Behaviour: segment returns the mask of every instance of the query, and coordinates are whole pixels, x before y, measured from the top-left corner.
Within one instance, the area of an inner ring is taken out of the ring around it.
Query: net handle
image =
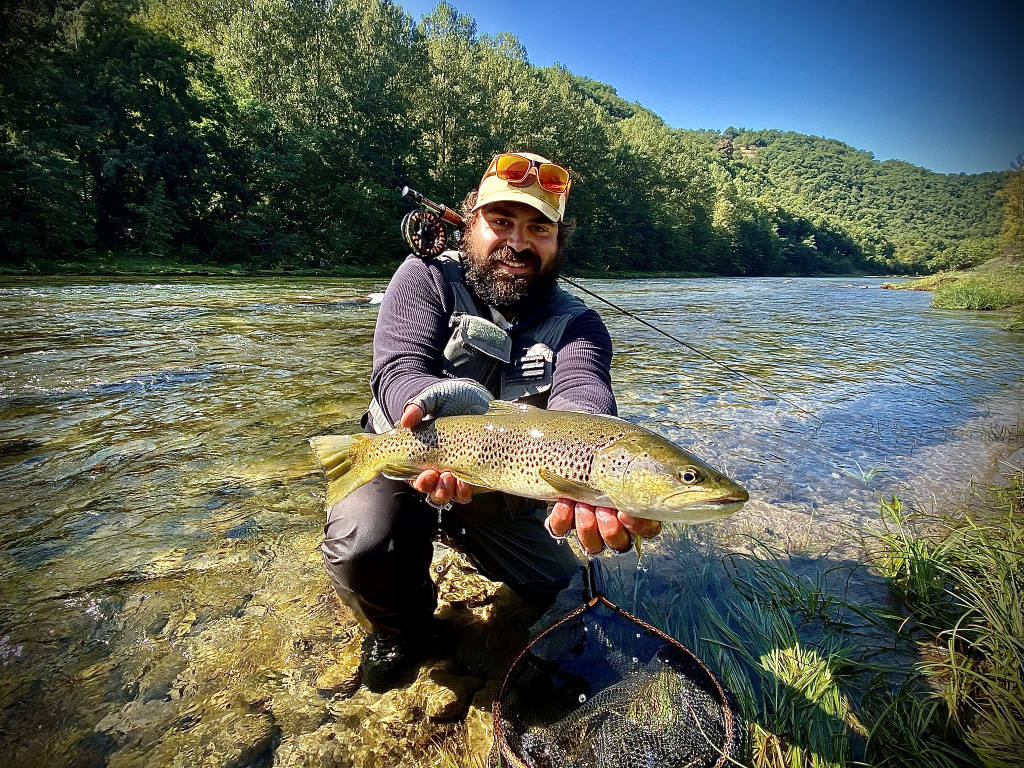
[[[584,594],[584,602],[588,605],[593,605],[606,594],[604,576],[598,559],[594,557],[588,557],[586,564],[581,566],[583,572]]]

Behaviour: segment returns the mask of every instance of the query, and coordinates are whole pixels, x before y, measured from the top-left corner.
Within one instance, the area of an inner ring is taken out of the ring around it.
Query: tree
[[[999,190],[998,195],[1003,201],[1003,221],[1000,236],[1002,250],[1005,255],[1018,261],[1024,258],[1024,155],[1019,155],[1011,165],[1011,173],[1003,187]]]
[[[73,116],[82,99],[80,84],[70,75],[66,50],[76,20],[65,4],[30,0],[17,0],[0,8],[0,129],[0,257],[4,262],[32,268],[40,261],[58,260],[69,257],[90,241],[91,221],[78,166],[75,147],[80,133]]]

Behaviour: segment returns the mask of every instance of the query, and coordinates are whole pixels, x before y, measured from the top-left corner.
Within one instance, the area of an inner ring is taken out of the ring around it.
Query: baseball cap
[[[480,183],[474,211],[488,204],[503,201],[524,203],[535,208],[552,221],[561,221],[564,216],[566,202],[571,182],[568,171],[540,155],[527,152],[498,154],[491,162]]]

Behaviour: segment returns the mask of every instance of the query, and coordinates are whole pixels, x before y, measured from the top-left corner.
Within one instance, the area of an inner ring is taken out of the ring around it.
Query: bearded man
[[[431,260],[410,256],[395,273],[384,295],[374,335],[372,398],[363,425],[380,433],[397,424],[410,427],[424,418],[485,412],[491,399],[512,400],[550,409],[617,415],[610,374],[611,340],[599,315],[557,285],[560,257],[571,230],[563,215],[571,182],[567,170],[533,153],[504,153],[493,158],[476,190],[471,191],[462,205],[466,224],[461,252],[449,251]],[[473,488],[448,473],[429,470],[408,483],[379,476],[329,509],[322,550],[328,574],[342,599],[350,606],[367,633],[362,645],[361,680],[371,690],[381,691],[397,683],[425,646],[436,605],[436,588],[429,574],[434,538],[439,534],[465,554],[485,577],[502,581],[527,601],[544,605],[569,583],[580,563],[561,539],[574,527],[583,550],[595,555],[605,547],[628,552],[634,535],[649,537],[660,531],[660,524],[611,509],[561,499],[547,511],[530,500],[493,492],[473,497]]]

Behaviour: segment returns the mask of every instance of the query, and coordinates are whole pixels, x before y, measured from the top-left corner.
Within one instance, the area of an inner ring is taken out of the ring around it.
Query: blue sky
[[[1024,25],[1024,2],[911,2],[866,0],[858,3],[801,0],[661,3],[648,0],[593,0],[485,2],[481,0],[457,0],[451,5],[476,19],[479,33],[511,32],[525,45],[532,64],[545,67],[558,61],[575,73],[613,85],[623,98],[643,104],[676,128],[773,128],[833,138],[874,154],[878,160],[894,158],[945,173],[1003,170],[1024,150],[1024,99],[1020,86]],[[416,19],[436,6],[435,0],[395,0]]]

